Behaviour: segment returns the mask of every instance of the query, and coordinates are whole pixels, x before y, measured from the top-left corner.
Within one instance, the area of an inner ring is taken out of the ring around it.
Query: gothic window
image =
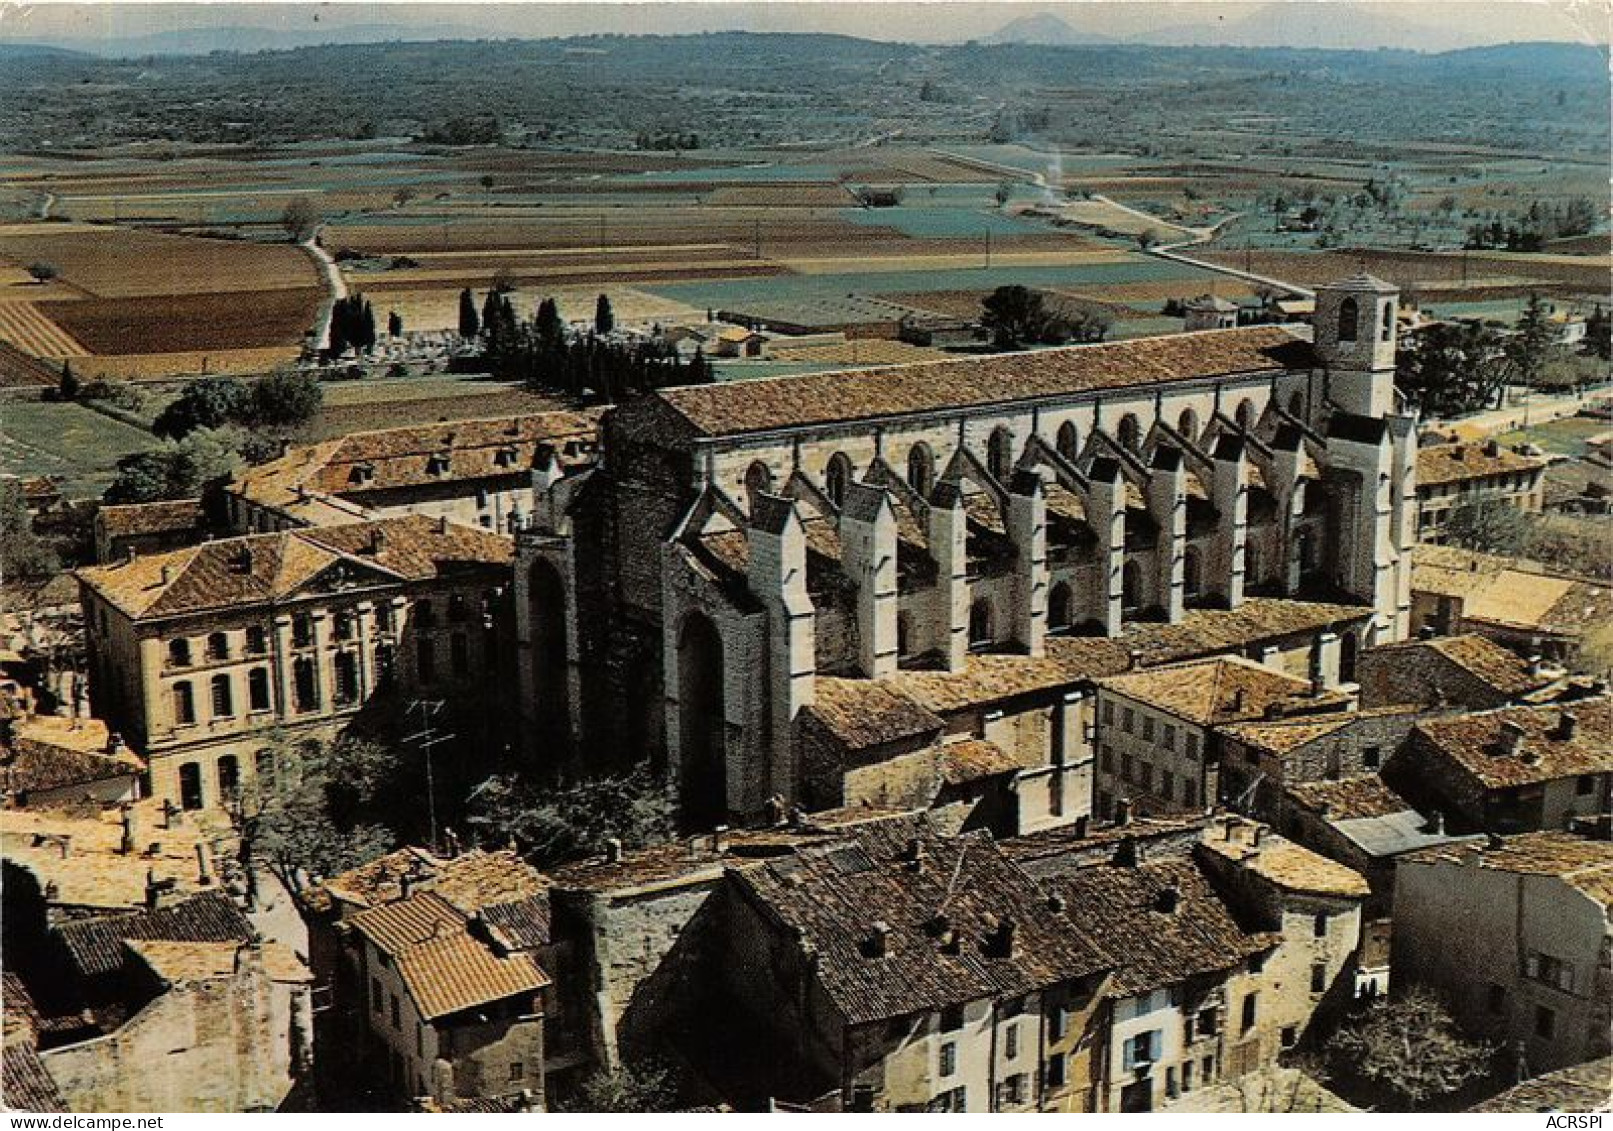
[[[919,495],[927,498],[934,486],[935,474],[934,458],[927,444],[919,441],[910,448],[907,459],[907,477],[909,485]]]
[[[1069,629],[1071,622],[1071,588],[1066,582],[1059,582],[1053,586],[1050,594],[1048,608],[1048,627],[1054,631],[1063,631]]]
[[[1124,565],[1122,571],[1122,608],[1129,611],[1139,609],[1142,599],[1142,587],[1141,570],[1136,562],[1128,560]]]
[[[751,463],[745,473],[744,482],[749,502],[753,507],[758,494],[771,493],[773,486],[773,477],[770,469],[765,462],[758,460]]]
[[[1201,556],[1198,548],[1189,546],[1184,552],[1183,581],[1184,594],[1189,600],[1199,595],[1201,587]]]
[[[1057,451],[1066,459],[1073,462],[1079,457],[1080,446],[1078,429],[1074,422],[1066,421],[1057,431],[1055,446]]]
[[[1346,297],[1340,304],[1338,310],[1338,319],[1337,340],[1341,343],[1354,343],[1357,339],[1357,326],[1359,319],[1359,309],[1357,301],[1352,297]]]
[[[1116,434],[1116,439],[1122,447],[1131,452],[1136,452],[1141,439],[1140,424],[1135,414],[1128,413],[1121,418]]]
[[[1394,303],[1385,303],[1382,309],[1380,332],[1380,338],[1382,342],[1390,342],[1393,337],[1395,326]]]
[[[990,646],[994,638],[993,611],[989,600],[982,599],[971,605],[969,621],[969,640],[972,648],[983,649]]]
[[[991,435],[988,441],[987,456],[988,469],[993,477],[1001,481],[1006,480],[1011,470],[1013,459],[1013,439],[1008,429],[999,426]]]
[[[1246,398],[1237,405],[1235,420],[1240,429],[1247,430],[1254,425],[1256,418],[1256,411],[1254,403],[1251,399]]]
[[[836,508],[843,506],[847,487],[852,477],[852,468],[849,458],[842,453],[836,453],[828,463],[825,474],[825,493]]]
[[[1182,411],[1178,418],[1177,425],[1177,432],[1190,442],[1197,443],[1198,423],[1196,413],[1190,408]]]
[[[1305,399],[1303,393],[1296,391],[1290,397],[1288,403],[1288,411],[1291,416],[1303,420],[1305,416]]]

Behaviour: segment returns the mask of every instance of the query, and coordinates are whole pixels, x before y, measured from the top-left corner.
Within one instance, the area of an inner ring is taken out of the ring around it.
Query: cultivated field
[[[0,338],[37,357],[57,359],[85,354],[90,351],[54,321],[34,303],[26,302],[0,301]]]
[[[54,475],[62,477],[64,492],[71,497],[99,494],[112,480],[118,458],[155,447],[159,442],[146,432],[75,404],[7,400],[0,403],[0,470],[30,475]]]
[[[240,290],[209,294],[165,294],[40,304],[45,314],[85,347],[83,352],[105,355],[148,354],[265,348],[296,341],[312,323],[323,292],[305,287],[255,291]]]
[[[454,420],[485,418],[511,414],[537,412],[566,407],[559,402],[504,382],[441,379],[402,381],[371,381],[327,384],[324,405],[309,430],[313,439],[326,439],[354,432]]]

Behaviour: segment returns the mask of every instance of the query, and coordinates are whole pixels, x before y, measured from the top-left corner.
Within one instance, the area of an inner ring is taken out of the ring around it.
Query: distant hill
[[[64,60],[76,57],[82,53],[63,47],[43,44],[21,43],[0,43],[0,61],[10,61],[60,59]]]
[[[393,42],[428,42],[444,40],[474,40],[490,38],[487,32],[467,25],[364,24],[340,26],[311,26],[289,29],[243,26],[181,29],[117,38],[86,38],[61,41],[63,47],[79,53],[111,58],[134,58],[165,55],[203,55],[218,51],[246,53],[332,45],[351,45]]]
[[[1037,13],[1017,18],[990,35],[980,39],[981,43],[994,45],[1011,44],[1046,46],[1065,46],[1110,44],[1116,42],[1113,38],[1078,30],[1063,19],[1051,13]]]
[[[1437,51],[1454,45],[1449,33],[1435,31],[1395,15],[1392,5],[1351,0],[1286,0],[1265,5],[1256,11],[1236,20],[1161,28],[1136,37],[1136,41],[1165,46],[1279,47],[1342,50],[1369,50],[1384,47]]]

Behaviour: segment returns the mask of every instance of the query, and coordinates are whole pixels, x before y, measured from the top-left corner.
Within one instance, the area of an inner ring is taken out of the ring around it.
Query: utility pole
[[[404,743],[417,743],[423,753],[426,772],[430,848],[434,853],[438,851],[438,826],[435,799],[434,768],[431,752],[436,745],[453,740],[457,735],[438,732],[429,722],[446,705],[444,700],[413,700],[405,714],[419,710],[421,730],[404,738]]]
[[[988,271],[991,267],[992,244],[991,235],[991,231],[988,227],[985,231],[985,261],[984,266]]]

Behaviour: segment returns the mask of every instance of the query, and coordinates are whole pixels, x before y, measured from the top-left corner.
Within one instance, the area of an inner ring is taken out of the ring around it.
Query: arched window
[[[190,642],[185,638],[177,638],[170,641],[168,647],[169,666],[180,667],[189,666],[192,662]]]
[[[1393,338],[1395,327],[1395,311],[1393,302],[1387,302],[1383,305],[1380,329],[1380,338],[1382,342],[1390,342]]]
[[[222,755],[216,763],[216,771],[220,794],[223,799],[233,799],[238,796],[240,787],[240,770],[238,758],[233,755]]]
[[[1059,582],[1053,586],[1049,596],[1048,611],[1048,626],[1050,630],[1061,632],[1066,631],[1071,627],[1071,588],[1066,582]]]
[[[174,720],[176,724],[187,725],[196,722],[194,691],[191,683],[187,680],[174,683],[172,691]]]
[[[771,470],[765,462],[758,460],[751,463],[745,473],[744,482],[749,502],[754,506],[758,494],[773,492],[773,476]]]
[[[225,674],[212,676],[210,687],[212,715],[215,719],[233,716],[233,691],[230,677]]]
[[[1288,411],[1290,415],[1297,419],[1303,420],[1305,416],[1305,398],[1302,392],[1297,391],[1290,395],[1288,403]]]
[[[268,670],[260,667],[251,669],[248,676],[249,690],[249,710],[254,711],[268,711],[271,706],[269,675]]]
[[[723,644],[715,624],[705,615],[696,612],[686,619],[678,638],[678,700],[680,803],[687,823],[708,826],[722,820],[728,810],[727,787],[726,713]]]
[[[213,660],[227,659],[229,655],[228,637],[224,632],[215,632],[208,635],[206,642],[206,655],[208,659]]]
[[[971,648],[981,650],[989,647],[994,641],[994,616],[990,601],[984,598],[973,603],[970,610],[969,623],[969,640]]]
[[[1248,430],[1254,425],[1256,418],[1256,410],[1252,399],[1244,398],[1236,408],[1235,419],[1239,429]]]
[[[1134,560],[1127,560],[1122,568],[1122,610],[1134,611],[1140,607],[1142,598],[1141,569]]]
[[[1251,540],[1245,543],[1244,553],[1245,573],[1245,585],[1251,587],[1258,586],[1262,579],[1261,569],[1262,563],[1257,544]]]
[[[1135,414],[1128,413],[1121,419],[1116,434],[1116,438],[1121,446],[1129,451],[1136,452],[1141,436],[1139,421]]]
[[[1079,432],[1074,422],[1068,420],[1058,428],[1055,446],[1060,455],[1072,462],[1078,459],[1080,452]]]
[[[1182,411],[1178,418],[1177,425],[1177,432],[1184,438],[1191,442],[1197,443],[1198,423],[1197,415],[1194,410],[1190,408]]]
[[[909,451],[907,458],[907,479],[910,487],[921,496],[927,498],[933,488],[935,479],[935,466],[933,454],[927,444],[918,441]]]
[[[987,460],[988,471],[1000,481],[1006,481],[1012,467],[1013,459],[1013,437],[1006,427],[999,427],[993,431],[988,441]]]
[[[251,626],[246,629],[245,638],[246,651],[250,654],[264,654],[267,650],[267,636],[265,630],[260,626]]]
[[[1184,552],[1183,575],[1184,594],[1189,599],[1197,597],[1200,593],[1202,581],[1201,568],[1201,555],[1197,547],[1188,546]]]
[[[904,659],[910,655],[911,649],[911,618],[906,611],[897,613],[897,647],[898,659]]]
[[[836,453],[829,462],[825,474],[825,492],[829,499],[837,508],[843,506],[847,486],[852,477],[852,467],[849,458],[842,453]]]
[[[1337,340],[1342,343],[1352,343],[1357,340],[1359,315],[1359,309],[1357,301],[1352,297],[1347,297],[1339,304],[1338,315]]]

